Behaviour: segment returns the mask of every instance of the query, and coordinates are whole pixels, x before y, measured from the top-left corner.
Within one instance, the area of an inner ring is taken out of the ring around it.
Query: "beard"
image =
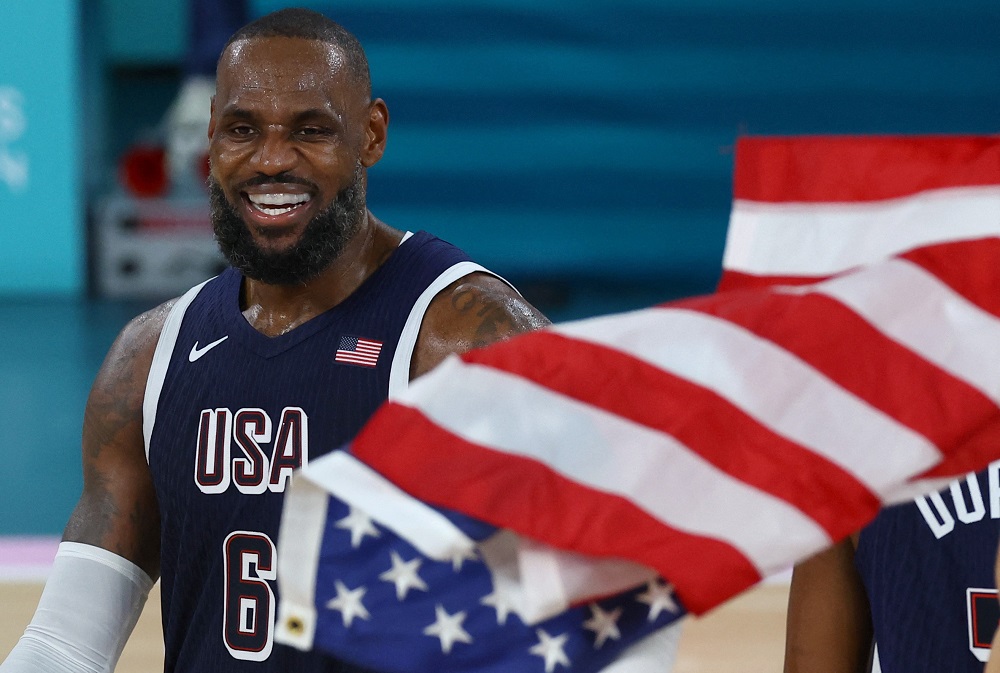
[[[333,202],[308,222],[299,241],[285,251],[271,251],[261,248],[253,239],[247,225],[227,198],[218,182],[210,176],[208,180],[212,221],[215,238],[223,254],[231,265],[250,278],[270,285],[301,285],[316,277],[341,254],[349,241],[360,229],[366,210],[366,205],[362,181],[362,165],[358,162],[352,183],[337,194]],[[259,179],[244,184],[296,183],[303,184],[301,180],[279,176],[265,180]]]

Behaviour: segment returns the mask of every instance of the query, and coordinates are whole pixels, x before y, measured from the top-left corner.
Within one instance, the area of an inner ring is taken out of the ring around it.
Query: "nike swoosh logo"
[[[198,342],[196,341],[191,350],[188,357],[189,361],[193,363],[199,359],[209,351],[227,339],[228,339],[228,334],[210,343],[199,349],[198,346]]]

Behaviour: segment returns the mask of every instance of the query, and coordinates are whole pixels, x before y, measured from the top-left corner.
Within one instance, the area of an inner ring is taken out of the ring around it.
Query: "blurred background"
[[[203,182],[205,129],[215,59],[228,34],[251,18],[293,3],[325,12],[356,34],[368,51],[375,95],[385,99],[392,115],[387,153],[370,173],[369,206],[380,218],[399,229],[426,229],[464,248],[482,263],[513,281],[531,301],[557,321],[628,309],[712,290],[719,275],[731,198],[732,147],[738,135],[996,133],[1000,108],[1000,4],[995,0],[753,0],[347,0],[297,3],[259,0],[5,0],[0,3],[0,382],[0,424],[7,438],[0,487],[0,535],[21,543],[0,548],[0,567],[29,563],[30,540],[58,536],[80,492],[79,432],[87,390],[113,337],[130,317],[218,272],[222,263],[212,241]]]

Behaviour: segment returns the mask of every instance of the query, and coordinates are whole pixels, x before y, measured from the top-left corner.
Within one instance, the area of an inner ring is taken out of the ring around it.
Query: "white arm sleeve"
[[[153,582],[138,566],[111,552],[94,546],[62,541],[33,618],[20,639],[0,668],[0,673],[108,673],[114,669],[126,642],[137,622]]]

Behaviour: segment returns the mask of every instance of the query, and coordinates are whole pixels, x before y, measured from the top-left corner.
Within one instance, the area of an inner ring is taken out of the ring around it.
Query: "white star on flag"
[[[342,518],[336,522],[336,527],[351,531],[351,547],[357,549],[360,545],[365,535],[367,535],[378,538],[381,535],[373,523],[371,518],[363,511],[352,507],[347,517]]]
[[[600,649],[606,640],[609,638],[616,640],[620,639],[621,635],[617,625],[617,621],[621,616],[622,612],[622,608],[618,607],[610,612],[606,612],[598,605],[595,603],[589,606],[591,610],[592,615],[590,619],[583,623],[584,628],[593,631],[596,637],[595,644],[595,649]]]
[[[436,619],[434,623],[424,629],[424,635],[439,637],[442,649],[445,654],[449,654],[455,642],[472,643],[472,637],[463,629],[462,624],[467,617],[467,612],[459,612],[450,616],[441,605],[436,605]]]
[[[517,611],[513,602],[509,596],[503,592],[495,589],[494,591],[480,600],[480,604],[495,608],[497,615],[497,621],[498,625],[505,625],[508,615],[512,613],[517,614]]]
[[[392,568],[379,575],[380,579],[395,584],[397,599],[401,601],[405,599],[407,594],[410,589],[428,590],[427,585],[417,573],[423,561],[417,558],[407,562],[402,559],[396,551],[391,551]]]
[[[326,605],[327,608],[341,611],[344,627],[350,627],[355,617],[367,620],[371,617],[361,601],[367,590],[363,586],[350,591],[339,579],[336,583],[337,596],[329,601]]]
[[[673,590],[673,586],[669,584],[665,584],[658,580],[652,580],[647,585],[647,589],[644,593],[637,596],[637,600],[650,606],[649,609],[649,621],[655,620],[663,610],[667,610],[672,613],[676,613],[680,610],[672,596]]]
[[[539,639],[539,643],[530,648],[529,653],[545,658],[545,669],[546,673],[552,673],[558,663],[568,668],[571,664],[564,650],[565,644],[569,637],[565,634],[554,637],[550,636],[544,629],[537,629],[536,634]]]

